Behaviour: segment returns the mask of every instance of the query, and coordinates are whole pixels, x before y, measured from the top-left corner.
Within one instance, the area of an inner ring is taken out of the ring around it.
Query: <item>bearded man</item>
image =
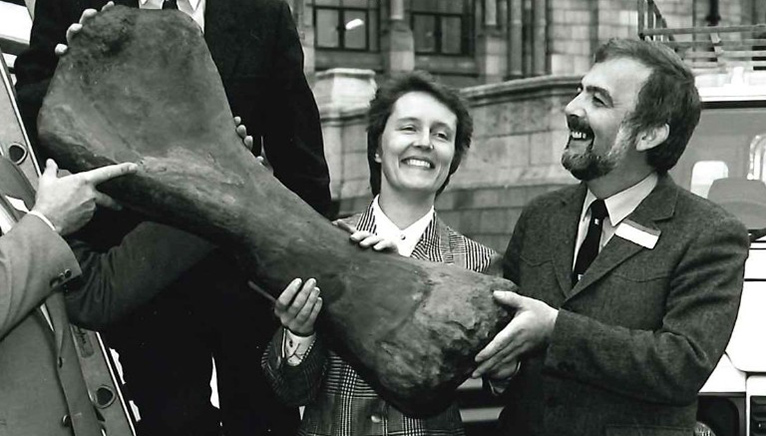
[[[583,77],[581,91],[565,108],[570,134],[561,162],[582,183],[536,198],[523,210],[504,258],[504,276],[520,286],[519,293],[495,292],[496,300],[516,311],[514,318],[476,357],[480,364],[475,374],[487,377],[495,388],[503,388],[508,401],[499,421],[504,435],[692,435],[696,417],[696,396],[724,352],[737,315],[748,248],[748,234],[740,223],[717,206],[676,186],[667,172],[677,163],[699,120],[701,105],[691,72],[671,49],[656,43],[631,40],[612,40],[597,50],[594,67]]]

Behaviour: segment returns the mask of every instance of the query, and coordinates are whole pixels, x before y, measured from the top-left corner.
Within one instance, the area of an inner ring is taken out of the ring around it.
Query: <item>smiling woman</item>
[[[462,236],[440,221],[434,211],[435,198],[447,185],[450,175],[456,171],[470,143],[472,131],[472,120],[458,92],[435,82],[423,73],[411,73],[382,85],[370,105],[368,131],[368,159],[371,187],[375,198],[366,211],[343,221],[342,226],[353,229],[351,239],[363,247],[395,251],[400,255],[428,261],[452,264],[478,272],[487,273],[498,265],[499,256],[490,249]],[[318,283],[313,279],[302,281],[296,278],[278,299],[275,310],[283,326],[277,333],[263,359],[264,371],[278,394],[287,404],[306,405],[300,434],[349,436],[361,434],[384,434],[419,435],[464,435],[460,412],[454,403],[436,415],[412,417],[404,413],[378,395],[375,389],[341,357],[328,349],[325,336],[314,334],[314,322],[323,308]]]

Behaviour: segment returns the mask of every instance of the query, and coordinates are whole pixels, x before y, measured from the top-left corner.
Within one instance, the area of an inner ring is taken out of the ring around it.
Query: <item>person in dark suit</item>
[[[748,247],[748,234],[739,222],[716,205],[677,186],[667,173],[680,157],[700,117],[700,102],[691,71],[673,51],[659,43],[614,39],[598,49],[592,69],[583,77],[580,93],[565,107],[570,135],[561,163],[583,183],[536,198],[523,210],[505,255],[504,274],[520,286],[519,293],[495,292],[496,300],[516,312],[511,322],[475,357],[480,364],[474,375],[486,375],[496,390],[506,389],[507,403],[499,419],[503,435],[692,435],[696,419],[696,396],[725,350],[737,314]]]
[[[116,322],[117,312],[102,312],[100,307],[69,299],[72,320],[86,326],[105,331],[108,344],[119,351],[129,395],[140,408],[140,434],[218,435],[223,430],[227,435],[290,434],[296,430],[300,417],[296,408],[286,408],[277,402],[257,366],[261,352],[277,326],[268,303],[249,289],[232,256],[216,250],[176,278],[162,266],[172,264],[172,257],[158,266],[143,261],[151,248],[130,235],[141,228],[142,218],[123,211],[118,214],[101,214],[77,236],[88,244],[73,247],[84,270],[83,287],[117,295],[143,287],[165,286],[161,293],[141,308]],[[317,107],[302,70],[303,56],[297,31],[287,4],[280,0],[180,0],[166,4],[155,0],[119,0],[119,4],[148,9],[177,8],[191,16],[202,28],[214,62],[217,66],[233,112],[240,117],[256,139],[254,153],[264,152],[278,179],[321,213],[330,215],[329,177],[323,147]],[[85,9],[103,7],[103,0],[39,0],[36,5],[29,50],[16,59],[17,89],[20,111],[35,138],[34,123],[42,99],[57,62],[53,48],[66,42],[67,27],[78,20]],[[210,403],[213,356],[217,375],[220,411]]]
[[[92,217],[96,204],[113,205],[114,201],[94,189],[98,183],[136,171],[137,164],[123,164],[105,167],[88,172],[57,178],[57,166],[50,160],[40,180],[37,195],[19,168],[6,158],[0,156],[0,269],[0,393],[0,434],[20,435],[101,436],[101,426],[89,397],[71,334],[63,296],[80,275],[80,267],[73,253],[63,238],[81,227]],[[94,293],[82,298],[99,298]]]

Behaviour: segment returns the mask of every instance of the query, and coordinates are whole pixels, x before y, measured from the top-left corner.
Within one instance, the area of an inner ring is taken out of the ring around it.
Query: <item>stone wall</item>
[[[470,104],[475,126],[474,142],[468,155],[446,190],[437,200],[437,209],[444,220],[463,233],[498,250],[504,249],[523,206],[535,196],[575,181],[561,166],[559,160],[568,135],[563,110],[566,103],[575,95],[580,76],[590,68],[592,55],[598,45],[613,37],[635,37],[637,33],[636,0],[498,0],[497,23],[479,34],[485,55],[471,59],[455,58],[448,60],[435,57],[415,57],[416,67],[437,72],[446,68],[464,73],[466,78],[475,77],[476,72],[496,78],[501,75],[517,77],[512,71],[523,72],[524,78],[463,88],[463,92]],[[370,200],[366,154],[366,104],[374,93],[373,77],[385,77],[369,55],[365,54],[373,71],[333,70],[318,74],[315,88],[322,116],[327,155],[332,179],[331,189],[342,216],[362,210]],[[709,2],[700,0],[656,0],[670,27],[687,27],[704,23],[709,11]],[[738,24],[749,20],[748,14],[757,0],[734,0],[721,3],[722,24]],[[497,60],[501,42],[507,44],[508,54],[507,62]],[[525,31],[515,33],[510,23],[523,27]],[[540,28],[545,36],[544,45],[540,45]],[[360,80],[355,86],[347,80]]]

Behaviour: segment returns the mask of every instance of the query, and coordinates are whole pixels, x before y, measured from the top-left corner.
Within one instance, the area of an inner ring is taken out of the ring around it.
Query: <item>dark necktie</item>
[[[162,6],[162,10],[171,9],[177,10],[178,9],[177,0],[164,0]]]
[[[576,284],[591,264],[598,254],[604,219],[607,215],[607,210],[603,200],[598,199],[590,204],[591,217],[590,222],[586,236],[578,252],[573,275],[573,284]]]

